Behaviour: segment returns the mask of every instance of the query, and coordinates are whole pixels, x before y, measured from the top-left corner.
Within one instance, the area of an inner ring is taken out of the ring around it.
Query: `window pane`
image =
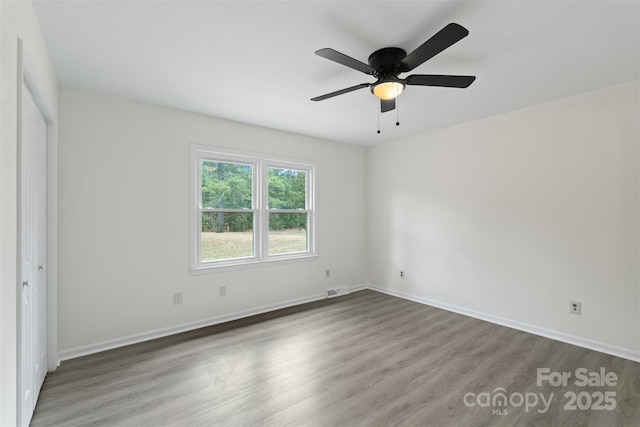
[[[203,208],[237,209],[252,208],[252,185],[253,169],[252,165],[240,164],[207,160],[203,160],[201,164],[202,198],[202,204]]]
[[[269,189],[268,187],[269,197],[268,204],[270,209],[306,209],[306,171],[288,169],[274,168],[269,168]]]
[[[244,257],[250,257],[254,255],[253,220],[253,212],[243,213],[202,212],[202,219],[201,242],[201,261],[211,261]]]
[[[269,255],[307,251],[307,213],[269,213]]]

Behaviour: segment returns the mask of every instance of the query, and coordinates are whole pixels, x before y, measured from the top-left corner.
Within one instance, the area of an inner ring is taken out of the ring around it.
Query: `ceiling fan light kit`
[[[320,101],[357,90],[366,87],[370,87],[371,92],[380,99],[380,112],[387,112],[396,109],[395,98],[401,94],[407,85],[466,88],[475,80],[475,76],[445,75],[415,74],[400,79],[399,74],[411,71],[431,58],[461,40],[469,34],[467,29],[456,23],[450,23],[412,52],[407,55],[405,50],[395,47],[389,47],[377,50],[370,55],[367,64],[330,48],[319,49],[315,54],[376,78],[375,83],[364,83],[316,97],[310,100],[315,101]]]
[[[371,90],[373,94],[382,100],[389,100],[394,99],[402,93],[404,89],[405,85],[398,81],[388,81],[384,82],[380,82],[372,85]]]

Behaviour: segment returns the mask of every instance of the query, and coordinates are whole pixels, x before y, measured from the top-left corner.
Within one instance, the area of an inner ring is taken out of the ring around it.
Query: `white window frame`
[[[191,166],[190,193],[190,270],[192,274],[202,274],[210,272],[287,262],[310,260],[317,257],[316,244],[316,209],[315,190],[317,165],[312,162],[269,155],[245,152],[193,144],[191,148],[190,162]],[[202,198],[201,165],[203,160],[253,165],[252,198],[252,209],[231,209],[235,212],[253,212],[253,228],[254,256],[211,261],[201,261],[201,248],[202,212],[208,211],[202,207]],[[302,252],[268,255],[269,212],[307,213],[307,250]],[[290,169],[304,171],[306,175],[306,186],[305,190],[306,208],[299,210],[270,210],[268,206],[268,173],[270,168]]]

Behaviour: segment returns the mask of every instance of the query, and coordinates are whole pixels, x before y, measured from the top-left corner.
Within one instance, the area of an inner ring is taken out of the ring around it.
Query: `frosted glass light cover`
[[[378,84],[374,86],[373,91],[374,95],[383,100],[390,100],[395,98],[401,94],[404,88],[404,84],[397,82],[384,82]]]

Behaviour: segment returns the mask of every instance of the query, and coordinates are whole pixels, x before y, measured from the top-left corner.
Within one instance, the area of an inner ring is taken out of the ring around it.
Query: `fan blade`
[[[362,72],[366,74],[372,75],[375,73],[375,69],[370,66],[369,65],[348,56],[330,48],[326,48],[316,51],[315,54],[317,55],[333,61],[351,68]]]
[[[381,100],[380,104],[381,108],[381,113],[383,113],[394,110],[396,107],[395,97],[394,99],[386,100]]]
[[[315,101],[319,101],[324,100],[329,98],[347,93],[363,88],[371,86],[371,84],[369,83],[363,83],[358,85],[347,88],[326,94],[321,96],[315,97],[310,100]]]
[[[410,71],[417,67],[426,61],[454,44],[469,34],[467,29],[455,23],[450,23],[416,49],[402,60],[400,64],[402,72]]]
[[[405,80],[406,85],[435,86],[444,87],[465,88],[467,87],[477,78],[474,76],[442,75],[410,75]]]

